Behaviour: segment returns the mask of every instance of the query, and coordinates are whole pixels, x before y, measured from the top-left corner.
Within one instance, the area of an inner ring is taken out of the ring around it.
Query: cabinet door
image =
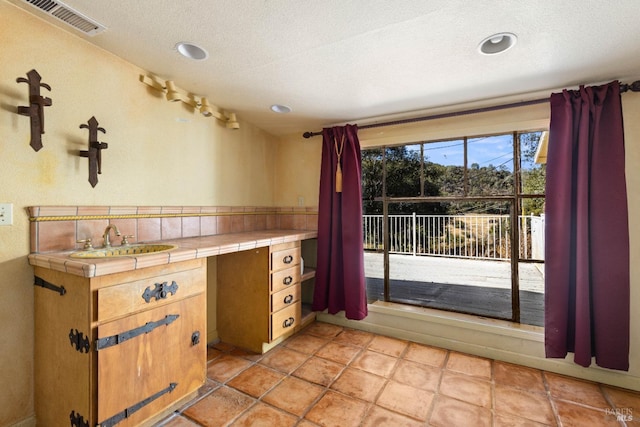
[[[35,408],[38,426],[69,426],[70,415],[75,414],[76,419],[82,419],[91,425],[95,417],[92,384],[95,355],[89,350],[91,341],[96,338],[91,328],[91,306],[86,302],[90,300],[90,286],[87,279],[77,276],[73,276],[43,268],[35,268],[36,276],[56,286],[63,286],[67,290],[64,295],[39,286],[34,287],[35,300],[34,385]],[[79,347],[70,343],[71,333],[75,331],[75,335],[83,345]],[[12,384],[0,374],[4,386],[10,390]],[[13,351],[2,342],[0,351]]]
[[[195,296],[98,326],[98,425],[110,426],[118,418],[126,417],[118,422],[118,427],[136,425],[195,390],[204,384],[206,372],[206,302],[204,293]],[[196,342],[195,333],[200,334]]]

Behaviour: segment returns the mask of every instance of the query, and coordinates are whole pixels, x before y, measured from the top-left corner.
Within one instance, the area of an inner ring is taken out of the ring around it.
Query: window
[[[381,300],[462,312],[542,326],[544,294],[544,200],[545,165],[536,163],[536,153],[545,131],[534,131],[416,143],[362,150],[362,177],[365,271],[370,302]]]

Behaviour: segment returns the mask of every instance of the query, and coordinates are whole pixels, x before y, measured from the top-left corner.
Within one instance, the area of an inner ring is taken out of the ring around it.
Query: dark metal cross
[[[29,106],[18,106],[18,114],[30,117],[31,127],[31,136],[30,145],[35,151],[39,151],[43,147],[41,137],[41,135],[45,133],[44,128],[44,107],[53,105],[51,98],[41,96],[40,91],[41,86],[51,92],[51,87],[47,84],[41,82],[41,77],[35,69],[33,69],[27,73],[27,79],[20,77],[15,80],[18,82],[28,83],[29,87]]]
[[[89,158],[89,181],[93,188],[98,182],[97,174],[101,174],[101,160],[102,156],[101,151],[108,148],[108,144],[103,142],[98,142],[98,131],[106,133],[105,129],[101,127],[98,127],[98,122],[93,115],[88,121],[87,124],[81,124],[79,128],[84,128],[89,129],[89,150],[80,150],[80,156]]]

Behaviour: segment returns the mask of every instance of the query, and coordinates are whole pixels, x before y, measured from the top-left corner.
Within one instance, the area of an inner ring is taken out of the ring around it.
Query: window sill
[[[378,313],[395,316],[396,317],[428,322],[432,324],[437,324],[465,329],[480,332],[497,334],[508,337],[526,339],[531,341],[544,342],[544,328],[536,326],[516,323],[504,320],[495,319],[459,313],[381,301],[377,301],[368,305],[369,313]]]

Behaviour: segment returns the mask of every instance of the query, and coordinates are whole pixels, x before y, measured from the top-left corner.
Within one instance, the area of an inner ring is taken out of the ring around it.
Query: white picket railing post
[[[416,256],[417,248],[417,242],[416,235],[417,231],[416,222],[416,214],[414,211],[412,214],[412,240],[413,252],[413,256]]]

